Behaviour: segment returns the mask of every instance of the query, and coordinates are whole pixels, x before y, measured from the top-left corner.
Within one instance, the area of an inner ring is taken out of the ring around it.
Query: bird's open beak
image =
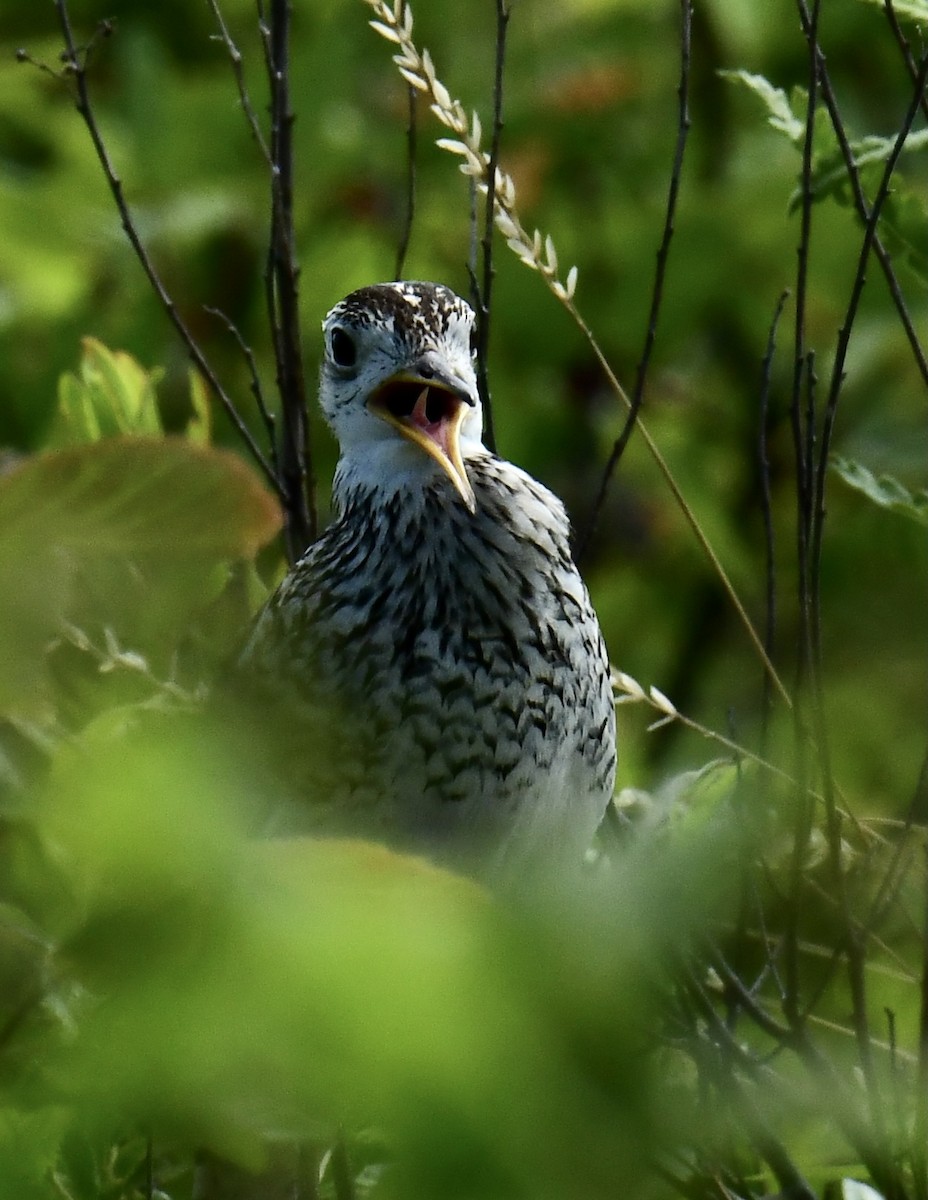
[[[419,447],[439,464],[451,481],[471,513],[476,511],[475,495],[465,470],[460,448],[460,431],[468,409],[474,402],[468,395],[437,378],[427,379],[411,374],[400,374],[389,379],[370,396],[367,402],[368,408]]]

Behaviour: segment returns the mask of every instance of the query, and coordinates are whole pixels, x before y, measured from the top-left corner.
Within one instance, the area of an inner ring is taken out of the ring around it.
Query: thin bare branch
[[[292,562],[298,558],[317,534],[314,470],[309,431],[299,317],[299,266],[296,254],[293,203],[294,167],[292,130],[294,118],[290,102],[290,46],[291,0],[271,0],[269,21],[259,0],[259,22],[269,75],[271,119],[270,153],[273,165],[271,184],[272,216],[266,288],[269,318],[274,329],[274,344],[282,419],[280,454],[282,484],[287,515],[288,550]]]
[[[414,222],[416,207],[417,153],[417,98],[418,90],[411,84],[407,84],[407,92],[408,114],[406,136],[407,168],[405,213],[403,228],[398,249],[394,277],[398,280],[404,277],[405,264]]]
[[[928,1195],[928,847],[925,851],[925,865],[923,873],[925,902],[922,936],[923,947],[921,969],[917,1082],[915,1112],[915,1127],[913,1135],[913,1174],[917,1199],[924,1200]]]
[[[863,189],[858,168],[831,82],[824,56],[817,48],[818,77],[822,99],[828,112],[844,162],[858,216],[866,223],[870,214],[870,207]],[[873,252],[881,266],[887,285],[923,381],[928,387],[928,360],[908,310],[902,290],[892,266],[891,257],[877,234],[873,240]],[[804,33],[809,36],[811,17],[805,0],[798,0],[799,16]]]
[[[336,1200],[356,1200],[357,1195],[344,1133],[340,1132],[337,1137],[331,1151],[330,1167]]]
[[[123,230],[155,294],[212,394],[219,401],[252,457],[276,494],[284,500],[281,483],[205,356],[201,348],[179,313],[175,303],[162,281],[140,236],[125,197],[122,182],[114,167],[95,116],[89,94],[86,69],[88,48],[80,50],[75,41],[66,0],[54,0],[65,47],[63,58],[66,74],[73,79],[75,106],[87,129],[120,218]]]
[[[909,42],[900,24],[894,8],[893,0],[884,0],[884,9],[889,24],[908,70],[913,86],[916,84],[918,67]],[[928,96],[923,95],[920,104],[923,115],[928,119]]]
[[[224,19],[218,0],[207,0],[219,30],[218,38],[225,46],[235,80],[241,106],[253,137],[268,168],[272,169],[271,155],[266,139],[249,94],[245,80],[241,52],[232,38]]]
[[[689,111],[689,87],[692,40],[692,0],[681,0],[681,65],[678,89],[678,122],[662,236],[656,258],[656,267],[644,346],[637,368],[630,406],[620,433],[613,446],[605,467],[587,526],[579,542],[577,556],[581,562],[597,526],[612,479],[636,425],[645,394],[645,386],[656,336],[670,246],[674,232],[676,211],[685,150],[691,123]]]
[[[893,175],[916,117],[924,101],[928,82],[928,52],[921,59],[914,82],[913,94],[883,171],[866,223],[847,310],[839,334],[823,422],[820,453],[815,480],[815,503],[812,528],[811,563],[813,595],[817,593],[820,573],[821,547],[825,513],[825,491],[830,449],[839,399],[845,375],[845,366],[851,334],[865,284],[868,264],[877,236],[877,227],[883,207],[890,194],[890,187]],[[817,641],[821,632],[816,627]]]
[[[867,220],[846,315],[840,331],[824,415],[818,460],[814,467],[814,502],[810,513],[809,592],[810,679],[813,690],[813,714],[822,769],[822,789],[825,797],[826,829],[834,894],[838,900],[847,951],[848,972],[860,1063],[866,1082],[874,1128],[882,1135],[884,1123],[881,1092],[872,1062],[865,981],[866,934],[852,918],[842,857],[841,820],[835,800],[831,766],[830,739],[825,717],[820,592],[822,544],[825,520],[825,495],[829,455],[850,338],[866,279],[866,273],[882,208],[889,194],[893,173],[922,102],[928,77],[928,54],[924,55],[917,74],[913,95],[887,161]]]
[[[761,504],[764,532],[765,568],[765,607],[764,646],[769,658],[773,660],[777,626],[776,552],[773,517],[768,441],[769,407],[773,362],[776,346],[776,333],[790,291],[786,288],[780,295],[769,331],[766,349],[762,363],[758,434],[758,462],[761,485]],[[765,673],[763,679],[761,753],[764,753],[769,717],[772,704],[772,689],[769,675]]]
[[[776,1021],[759,1002],[753,992],[746,987],[738,975],[728,964],[718,947],[712,946],[711,961],[727,989],[732,993],[738,1005],[762,1031],[781,1045],[788,1046],[793,1039],[793,1029]]]
[[[239,329],[223,311],[213,306],[205,306],[205,311],[220,320],[235,341],[245,360],[249,375],[251,390],[267,433],[271,456],[271,460],[275,473],[279,477],[279,466],[277,454],[275,415],[268,408],[254,353],[251,346],[245,341]]]
[[[477,381],[484,413],[485,438],[488,448],[495,452],[496,442],[488,374],[488,360],[492,303],[492,294],[495,271],[493,263],[493,238],[497,200],[497,172],[503,123],[503,93],[507,36],[510,13],[508,0],[496,0],[496,31],[493,100],[493,121],[490,150],[486,170],[487,183],[482,237],[480,242],[482,254],[482,274],[479,284],[472,278],[472,291],[475,304],[477,337]]]
[[[797,700],[801,702],[809,655],[809,628],[808,547],[811,504],[810,495],[808,438],[814,425],[809,411],[814,405],[814,378],[806,345],[806,299],[813,202],[812,171],[818,74],[817,63],[819,0],[815,1],[806,36],[808,44],[808,92],[802,153],[800,238],[798,246],[795,297],[793,375],[789,409],[796,469],[796,543],[798,575],[799,641],[796,670]],[[795,778],[795,814],[784,942],[784,1014],[795,1029],[800,1019],[799,925],[805,881],[805,865],[812,828],[813,808],[809,785],[808,745],[799,702],[794,710]],[[803,381],[807,384],[807,403],[803,405]]]

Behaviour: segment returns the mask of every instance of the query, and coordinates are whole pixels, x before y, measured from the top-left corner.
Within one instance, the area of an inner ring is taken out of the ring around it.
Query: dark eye
[[[335,364],[341,367],[350,367],[355,364],[357,356],[357,350],[354,340],[348,332],[340,327],[336,327],[332,332],[330,340],[331,355]]]

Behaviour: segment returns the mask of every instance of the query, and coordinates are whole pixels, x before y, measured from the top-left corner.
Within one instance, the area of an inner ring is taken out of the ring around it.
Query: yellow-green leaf
[[[161,372],[148,372],[129,354],[123,351],[113,351],[91,336],[82,341],[83,352],[77,373],[65,373],[59,381],[58,412],[47,444],[52,448],[74,446],[121,434],[156,435],[163,431],[154,388]]]
[[[110,626],[126,648],[170,652],[169,638],[178,636],[192,611],[214,599],[216,564],[253,555],[281,527],[280,507],[242,460],[227,451],[194,445],[181,438],[112,438],[24,460],[0,478],[0,707],[31,712],[42,693],[44,649],[65,618],[84,628]],[[141,648],[134,639],[144,633],[146,640]]]

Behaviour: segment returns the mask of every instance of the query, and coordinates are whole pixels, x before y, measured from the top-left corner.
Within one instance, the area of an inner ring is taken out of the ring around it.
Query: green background
[[[402,1020],[413,1001],[395,983],[435,965],[436,926],[415,920],[418,879],[402,879],[387,909],[394,924],[358,935],[376,908],[344,909],[333,926],[284,936],[262,884],[253,912],[230,908],[222,886],[193,903],[207,876],[236,887],[240,828],[214,801],[224,789],[185,742],[166,751],[126,736],[124,705],[138,702],[153,680],[124,682],[112,663],[104,684],[55,650],[49,684],[36,669],[52,621],[63,615],[89,633],[115,628],[119,651],[143,653],[159,681],[190,626],[201,630],[184,682],[214,666],[283,566],[274,541],[231,602],[222,565],[271,537],[273,520],[224,465],[212,504],[180,463],[174,516],[145,494],[131,528],[99,513],[68,545],[93,562],[95,541],[131,556],[160,521],[164,542],[155,552],[158,618],[145,611],[146,589],[101,566],[64,584],[52,554],[70,505],[55,469],[25,487],[31,523],[6,512],[8,650],[0,677],[5,704],[29,734],[89,736],[87,772],[58,749],[36,810],[9,802],[13,980],[22,981],[21,941],[71,945],[83,987],[126,985],[125,1008],[94,1013],[72,1057],[43,1026],[29,1034],[53,1064],[39,1084],[15,1070],[0,1144],[6,1171],[24,1170],[23,1196],[65,1146],[70,1195],[130,1194],[136,1183],[100,1183],[104,1152],[73,1149],[117,1138],[138,1178],[138,1123],[254,1161],[257,1133],[324,1108],[326,1123],[390,1122],[411,1166],[406,1195],[480,1196],[611,1195],[622,1171],[663,1195],[649,1168],[651,1137],[729,1147],[726,1120],[701,1126],[691,1063],[662,1066],[657,1098],[638,1067],[640,1019],[669,971],[661,948],[739,907],[727,888],[744,862],[712,794],[681,846],[647,846],[602,909],[532,917],[527,950],[454,893],[430,895],[462,940],[414,1019],[436,1033],[411,1073]],[[695,6],[689,103],[692,122],[643,417],[761,632],[766,584],[759,438],[763,359],[778,298],[797,278],[799,147],[770,125],[760,99],[719,70],[744,68],[785,90],[802,120],[808,58],[795,7],[783,0],[707,0]],[[510,25],[502,154],[525,226],[552,235],[563,269],[578,264],[576,303],[619,379],[630,388],[642,350],[678,123],[679,5],[628,0],[519,0]],[[131,253],[66,82],[15,58],[18,47],[58,71],[61,45],[52,4],[4,0],[0,23],[0,441],[10,465],[57,442],[60,376],[78,371],[84,337],[129,354],[155,376],[161,425],[180,433],[192,415],[187,359]],[[269,392],[274,374],[262,301],[270,187],[206,3],[81,2],[71,8],[78,41],[115,16],[115,33],[95,44],[88,78],[97,117],[140,231],[171,294],[259,437],[244,361],[208,306],[220,307],[254,349]],[[914,504],[892,513],[830,473],[822,569],[824,705],[841,802],[862,818],[904,818],[925,756],[928,547]],[[361,0],[294,4],[292,68],[302,323],[308,376],[316,377],[323,314],[350,289],[392,276],[406,208],[406,92]],[[757,750],[763,707],[763,671],[733,609],[638,436],[631,439],[583,564],[615,665],[706,726]],[[499,239],[489,363],[499,450],[561,494],[582,534],[624,412],[567,311]],[[832,449],[918,494],[927,486],[926,389],[874,261],[850,345]],[[850,137],[894,136],[912,93],[901,55],[878,4],[833,0],[822,5],[821,40]],[[795,307],[786,301],[768,395],[777,602],[773,661],[791,689],[797,662],[796,480],[789,417]],[[405,274],[468,290],[468,183],[433,139],[445,131],[419,106],[416,210]],[[813,206],[805,334],[823,400],[864,234],[839,180]],[[448,89],[490,127],[495,29],[491,3],[419,0],[414,31]],[[702,769],[720,750],[677,722],[648,734],[654,711],[620,708],[620,787],[641,790],[646,809],[673,808],[683,772]],[[925,153],[904,154],[881,230],[919,332],[928,313]],[[229,979],[236,958],[281,997],[258,1041],[280,1070],[282,1097],[247,1090],[248,1063],[210,1074],[233,1038]],[[820,1186],[856,1162],[806,1125],[827,1103],[805,1093],[803,1103],[768,1097],[771,1119]],[[311,1063],[330,1043],[312,1038],[334,1010],[348,1013],[350,1051],[312,1081],[277,1060],[301,1037]],[[222,4],[260,118],[267,104],[261,50],[250,3]],[[70,865],[105,881],[70,921],[49,897],[49,841]],[[873,988],[873,1013],[891,1006],[912,1049],[918,1001],[909,974]],[[369,1046],[358,986],[381,934],[397,966],[369,983],[383,1019]],[[166,1018],[194,952],[179,934],[192,926],[209,945],[210,975]],[[153,764],[178,786],[140,834],[130,793],[145,794]],[[288,1004],[321,962],[335,981],[310,1015],[290,1028]],[[775,705],[765,751],[781,770],[795,770],[792,718]],[[324,514],[337,449],[314,409],[311,424]],[[835,940],[828,903],[810,900],[808,936],[827,950]],[[772,811],[771,854],[785,837],[777,797],[749,783],[756,810]],[[198,513],[205,524],[199,566],[174,562],[168,541],[192,545]],[[101,841],[46,808],[59,786]],[[836,985],[824,998],[823,1016],[847,1027],[848,996]],[[768,1184],[750,1152],[730,1152],[761,1195]],[[124,963],[127,948],[153,939],[170,954]],[[895,932],[916,935],[918,900],[909,894]],[[100,1074],[112,1090],[79,1103],[76,1126],[69,1105]],[[475,1005],[442,1008],[469,981],[478,983]],[[472,1067],[511,1054],[515,1066],[485,1078]],[[213,441],[237,450],[235,434],[215,412]],[[815,142],[825,163],[834,146],[822,117]],[[134,1073],[124,1065],[150,1039],[155,1048]],[[833,1061],[854,1077],[840,1037]],[[33,819],[45,852],[29,850]],[[862,176],[872,197],[879,163]],[[178,1049],[176,1021],[194,1044]],[[511,1116],[526,1093],[542,1099]],[[551,1139],[551,1161],[531,1150]]]

